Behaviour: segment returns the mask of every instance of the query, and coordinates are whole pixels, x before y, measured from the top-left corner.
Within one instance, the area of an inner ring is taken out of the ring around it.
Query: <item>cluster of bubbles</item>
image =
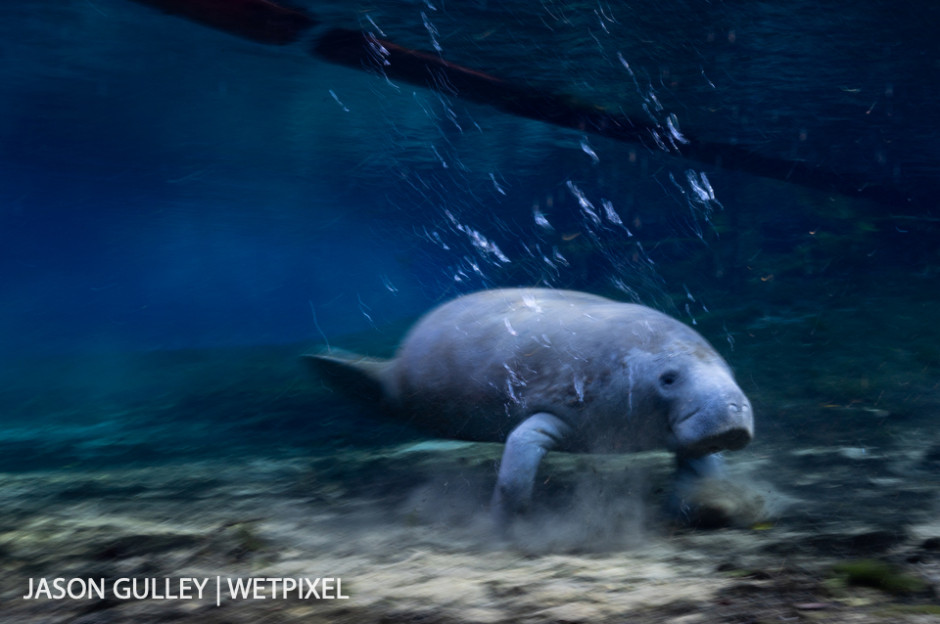
[[[461,103],[458,94],[433,73],[429,77],[437,83],[434,92],[415,90],[411,95],[417,108],[438,131],[436,137],[420,139],[425,153],[420,166],[403,165],[397,173],[417,198],[416,219],[411,233],[432,250],[430,255],[441,279],[426,287],[445,296],[487,287],[523,284],[597,289],[600,281],[621,292],[626,298],[658,307],[675,307],[654,259],[658,239],[643,232],[644,223],[622,186],[630,183],[615,177],[615,187],[600,174],[606,159],[622,159],[624,145],[594,144],[583,134],[562,148],[577,171],[560,171],[555,181],[545,176],[546,188],[518,189],[516,171],[480,164],[479,154],[473,154],[470,166],[461,140],[467,132],[483,135],[487,132]],[[679,152],[689,142],[680,129],[679,117],[664,105],[648,72],[632,67],[623,50],[616,50],[619,22],[612,7],[599,3],[593,12],[597,24],[588,33],[607,63],[634,90],[633,107],[648,130],[643,145],[630,146],[628,159],[633,165]],[[686,206],[680,225],[707,246],[717,235],[712,216],[723,208],[706,173],[693,169],[674,174],[674,165],[658,165],[664,204]],[[435,26],[438,8],[426,1],[416,10],[431,50],[446,58],[440,30]],[[364,26],[376,34],[372,45],[377,68],[381,73],[389,55],[376,38],[384,34],[372,16],[364,16]],[[554,30],[552,23],[570,23],[567,16],[556,14],[551,3],[543,3],[541,21]],[[683,285],[687,297],[683,310],[694,323],[694,306],[702,310],[705,306]],[[400,92],[403,88],[385,76],[385,88]],[[579,165],[570,154],[575,148],[588,159]],[[399,290],[382,274],[387,292]],[[526,212],[519,206],[524,202],[530,207]]]

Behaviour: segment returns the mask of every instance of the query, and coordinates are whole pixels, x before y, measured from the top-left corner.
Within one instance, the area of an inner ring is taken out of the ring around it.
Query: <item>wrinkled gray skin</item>
[[[680,322],[644,306],[617,302],[581,292],[533,288],[489,290],[461,297],[430,311],[409,331],[393,360],[377,360],[346,353],[305,356],[308,362],[325,380],[356,396],[380,399],[392,412],[440,437],[506,443],[491,508],[501,524],[529,506],[539,462],[550,449],[577,452],[628,452],[666,447],[677,455],[679,489],[700,478],[721,473],[720,451],[744,448],[754,435],[751,405],[734,380],[728,365],[700,335]]]

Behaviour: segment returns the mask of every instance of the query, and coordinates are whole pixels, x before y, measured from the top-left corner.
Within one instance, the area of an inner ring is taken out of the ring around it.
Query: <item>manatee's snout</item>
[[[738,450],[743,448],[753,439],[753,415],[750,403],[744,396],[739,400],[728,402],[725,418],[719,424],[718,431],[710,434],[703,442],[707,452],[716,452],[707,448],[712,447],[718,450]]]
[[[727,450],[738,450],[744,448],[753,438],[754,428],[752,407],[748,399],[740,391],[724,394],[688,414],[673,427],[679,450],[684,454],[692,456],[700,456]]]

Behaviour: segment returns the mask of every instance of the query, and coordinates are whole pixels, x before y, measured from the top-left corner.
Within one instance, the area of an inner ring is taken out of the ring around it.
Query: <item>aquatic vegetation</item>
[[[837,574],[837,578],[849,585],[872,587],[890,594],[899,595],[914,594],[926,591],[929,586],[926,581],[905,571],[898,566],[884,561],[873,559],[858,559],[838,563],[833,566],[833,571]]]
[[[940,605],[928,604],[893,604],[879,610],[879,614],[888,617],[925,616],[940,616]]]

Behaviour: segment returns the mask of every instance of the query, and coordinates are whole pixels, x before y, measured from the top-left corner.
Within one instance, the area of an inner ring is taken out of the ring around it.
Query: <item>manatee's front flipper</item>
[[[506,442],[499,470],[497,484],[491,501],[491,512],[498,525],[505,527],[514,515],[526,510],[531,500],[537,471],[541,460],[548,451],[558,446],[571,433],[571,427],[560,419],[548,413],[536,413],[524,421],[511,432]]]
[[[687,457],[677,456],[677,466],[675,490],[667,503],[667,511],[680,523],[701,528],[717,528],[730,526],[746,522],[753,513],[755,502],[747,498],[747,493],[727,479],[724,461],[720,454],[712,454],[700,457]]]
[[[716,453],[698,457],[692,457],[676,456],[677,470],[676,474],[677,486],[694,484],[698,480],[706,478],[723,478],[726,473],[725,462],[720,454]]]
[[[720,479],[725,475],[724,459],[718,454],[711,454],[700,457],[676,456],[676,465],[675,488],[667,503],[667,511],[677,520],[684,524],[694,524],[701,504],[699,493],[700,486],[708,479]]]

